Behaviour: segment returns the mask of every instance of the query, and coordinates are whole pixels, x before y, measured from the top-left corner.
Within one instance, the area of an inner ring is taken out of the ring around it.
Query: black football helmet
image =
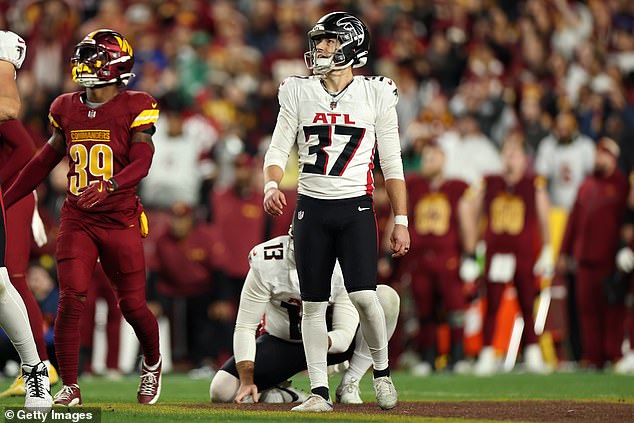
[[[370,35],[366,26],[361,20],[346,12],[332,12],[322,17],[308,33],[309,50],[304,54],[306,66],[316,74],[325,74],[332,70],[342,69],[352,65],[355,69],[366,64],[370,46]],[[339,48],[331,55],[324,57],[323,52],[318,52],[316,46],[322,38],[337,38],[340,44]]]
[[[71,60],[73,81],[84,87],[99,87],[117,83],[126,85],[133,75],[131,71],[134,64],[134,57],[132,48],[128,41],[120,34],[114,31],[106,29],[102,29],[91,32],[75,47]]]

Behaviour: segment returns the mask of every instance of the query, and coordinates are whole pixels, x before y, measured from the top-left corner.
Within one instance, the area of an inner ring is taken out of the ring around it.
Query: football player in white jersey
[[[40,359],[36,347],[24,302],[10,280],[5,261],[6,238],[5,227],[4,206],[0,210],[0,324],[11,340],[19,354],[22,362],[22,371],[26,393],[25,407],[43,409],[50,408],[52,404],[47,367]],[[16,70],[20,68],[26,55],[26,43],[21,37],[11,31],[0,31],[0,122],[17,118],[21,103],[15,80],[16,76]]]
[[[361,329],[372,353],[375,391],[378,405],[385,410],[396,406],[398,397],[389,372],[385,318],[376,294],[376,279],[378,254],[377,229],[372,197],[373,185],[372,171],[376,144],[395,220],[391,241],[393,256],[400,257],[407,253],[410,242],[407,226],[406,190],[403,174],[396,110],[398,95],[395,84],[389,78],[354,76],[352,69],[365,65],[369,51],[370,35],[364,23],[353,15],[343,12],[333,12],[322,17],[308,33],[310,50],[305,55],[307,65],[315,75],[308,77],[289,77],[278,87],[280,108],[275,129],[264,161],[265,195],[263,207],[272,216],[282,215],[286,204],[284,194],[278,189],[291,148],[297,142],[299,153],[300,173],[298,181],[298,199],[293,221],[295,248],[303,308],[302,331],[312,395],[292,411],[326,412],[332,410],[327,379],[327,359],[328,341],[325,316],[330,290],[330,278],[337,259],[340,263],[349,297],[359,312]]]
[[[234,335],[234,355],[213,378],[210,387],[211,402],[295,402],[304,400],[306,395],[288,385],[286,380],[307,368],[301,333],[301,307],[300,290],[291,236],[280,236],[254,247],[249,255],[250,269],[243,287]],[[332,320],[328,331],[328,365],[334,365],[348,361],[349,365],[336,392],[337,401],[344,403],[362,403],[359,392],[359,381],[373,363],[367,344],[358,328],[358,314],[351,302],[345,289],[341,270],[338,264],[334,267],[329,302]],[[396,291],[385,285],[378,285],[377,290],[378,297],[386,318],[386,332],[390,338],[397,324],[400,300]],[[265,333],[256,340],[256,330],[263,320]]]

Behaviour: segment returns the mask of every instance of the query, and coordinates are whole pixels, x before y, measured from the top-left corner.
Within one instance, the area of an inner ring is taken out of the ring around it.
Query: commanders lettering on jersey
[[[71,142],[110,142],[110,130],[71,130]]]
[[[414,211],[416,232],[422,235],[429,234],[437,236],[443,236],[448,232],[451,213],[451,207],[445,194],[441,193],[433,193],[422,198],[416,205]]]
[[[494,234],[502,234],[506,233],[510,235],[517,235],[521,233],[524,227],[525,215],[525,204],[521,197],[505,193],[501,193],[491,203],[491,229]]]

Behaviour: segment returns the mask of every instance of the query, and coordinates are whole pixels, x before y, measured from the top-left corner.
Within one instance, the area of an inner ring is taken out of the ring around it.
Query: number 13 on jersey
[[[81,189],[85,188],[89,182],[98,179],[108,180],[112,178],[113,174],[113,152],[109,145],[101,144],[95,144],[88,147],[83,144],[73,144],[69,150],[69,154],[72,168],[75,174],[70,176],[69,185],[69,191],[75,195],[79,195]]]

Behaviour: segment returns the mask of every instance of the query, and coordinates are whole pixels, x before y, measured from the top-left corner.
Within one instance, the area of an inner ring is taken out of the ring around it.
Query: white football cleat
[[[348,383],[344,383],[344,379],[341,380],[341,382],[337,388],[335,395],[337,403],[348,404],[362,404],[363,402],[360,397],[359,381],[352,377]]]
[[[425,361],[421,361],[411,367],[410,372],[413,376],[421,377],[425,377],[429,376],[433,373],[433,369],[431,365],[427,362]]]
[[[548,367],[544,362],[540,346],[537,344],[530,344],[525,347],[524,352],[524,362],[526,371],[530,373],[539,374],[544,374],[549,373]]]
[[[303,403],[299,405],[292,408],[291,411],[298,412],[309,412],[318,413],[331,412],[333,409],[333,405],[331,401],[328,401],[319,395],[315,394],[311,394]]]
[[[31,410],[47,411],[51,409],[53,402],[50,391],[50,384],[47,367],[45,363],[41,362],[30,368],[27,366],[22,366],[22,377],[24,378],[25,398],[25,408]]]
[[[391,409],[395,407],[398,401],[398,396],[396,390],[392,381],[391,377],[387,376],[382,376],[384,377],[374,378],[373,384],[376,396],[377,403],[381,409],[387,410]]]
[[[496,355],[494,348],[490,346],[483,348],[480,353],[478,359],[474,368],[474,374],[478,376],[490,376],[498,372],[500,363]]]
[[[464,360],[460,360],[453,364],[453,373],[460,375],[462,375],[471,374],[473,370],[473,366],[472,365],[469,361]]]
[[[631,351],[626,354],[619,360],[615,363],[614,368],[614,372],[618,374],[634,374],[634,352]]]

